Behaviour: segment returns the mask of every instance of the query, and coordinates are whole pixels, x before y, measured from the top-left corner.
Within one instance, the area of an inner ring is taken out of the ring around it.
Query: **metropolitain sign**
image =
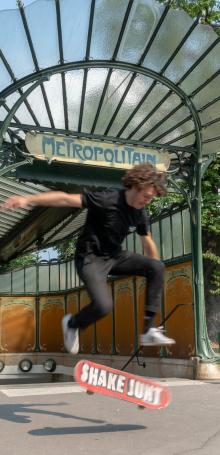
[[[162,170],[168,170],[170,163],[170,157],[168,152],[159,151],[142,147],[126,145],[75,138],[67,136],[43,134],[39,133],[27,133],[25,143],[28,151],[38,159],[47,159],[72,163],[77,163],[97,166],[101,166],[126,169],[142,163],[148,162]]]

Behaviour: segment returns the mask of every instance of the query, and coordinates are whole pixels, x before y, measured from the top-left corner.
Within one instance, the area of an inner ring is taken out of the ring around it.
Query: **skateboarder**
[[[144,276],[147,280],[147,286],[143,333],[139,339],[141,346],[174,344],[174,340],[165,336],[161,327],[154,327],[154,317],[160,310],[164,273],[164,265],[159,259],[156,246],[149,232],[149,220],[145,208],[155,197],[165,194],[166,190],[164,173],[160,172],[152,165],[147,162],[136,166],[126,171],[122,179],[124,190],[84,191],[80,194],[70,194],[59,191],[55,191],[27,196],[13,196],[6,200],[2,208],[7,209],[23,208],[29,206],[49,206],[62,207],[67,206],[87,209],[87,218],[77,242],[75,254],[75,264],[79,275],[86,287],[92,302],[74,315],[69,314],[63,318],[62,325],[64,336],[64,341],[66,349],[73,354],[77,354],[79,347],[79,340],[78,331],[99,320],[110,312],[113,304],[112,297],[107,285],[107,278],[109,274],[116,275],[123,275]],[[144,254],[140,254],[123,250],[121,245],[127,234],[136,231],[141,238]]]

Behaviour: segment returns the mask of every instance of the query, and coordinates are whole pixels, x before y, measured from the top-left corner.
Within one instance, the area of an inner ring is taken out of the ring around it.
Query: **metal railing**
[[[0,274],[0,295],[15,295],[19,294],[26,295],[63,292],[78,288],[84,285],[79,278],[75,268],[74,259],[66,261],[60,262],[54,259],[50,261],[41,261],[21,268],[6,272]],[[188,208],[184,207],[180,210],[176,210],[166,214],[158,219],[153,219],[150,227],[153,239],[155,240],[161,259],[166,263],[174,262],[177,263],[190,258],[191,254],[190,216]],[[139,253],[143,253],[140,238],[137,234],[133,233],[128,235],[123,244],[123,248]]]

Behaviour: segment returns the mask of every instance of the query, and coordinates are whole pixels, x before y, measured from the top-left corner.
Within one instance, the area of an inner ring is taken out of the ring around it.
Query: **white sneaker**
[[[79,350],[79,330],[77,329],[72,328],[68,327],[68,323],[72,316],[71,314],[67,314],[69,315],[64,316],[62,320],[62,327],[64,340],[64,344],[67,351],[73,354],[77,354]]]
[[[141,346],[155,346],[160,345],[158,346],[175,344],[175,340],[170,338],[169,338],[163,334],[163,327],[159,327],[157,328],[151,328],[144,334],[140,335],[139,341]]]

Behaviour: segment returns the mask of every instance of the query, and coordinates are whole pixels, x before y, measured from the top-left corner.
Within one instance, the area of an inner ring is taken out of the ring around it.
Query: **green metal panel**
[[[44,182],[45,185],[49,185],[53,182],[57,187],[70,188],[73,190],[82,189],[82,187],[90,187],[101,188],[121,187],[120,181],[124,171],[120,169],[102,168],[98,167],[87,165],[81,165],[75,164],[71,165],[62,163],[53,163],[49,164],[44,161],[37,160],[31,165],[26,165],[19,168],[16,172],[19,179],[35,182]]]

